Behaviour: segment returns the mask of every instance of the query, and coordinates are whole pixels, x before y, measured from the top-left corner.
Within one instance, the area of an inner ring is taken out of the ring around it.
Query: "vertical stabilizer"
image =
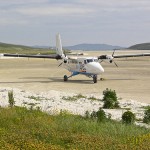
[[[56,36],[56,53],[60,55],[61,56],[63,56],[63,53],[61,39],[59,32]]]

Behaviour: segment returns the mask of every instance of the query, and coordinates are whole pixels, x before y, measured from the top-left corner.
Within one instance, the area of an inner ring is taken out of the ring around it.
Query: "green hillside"
[[[142,50],[150,50],[150,43],[140,43],[142,44],[137,44],[129,47],[128,49]]]
[[[55,50],[49,49],[36,48],[20,45],[8,44],[4,43],[0,43],[0,53],[12,53],[27,54],[39,54],[37,53],[44,54],[50,54],[55,53]]]
[[[150,129],[140,127],[133,125],[127,125],[111,120],[104,122],[100,122],[80,116],[72,115],[66,112],[62,112],[58,115],[53,116],[44,113],[38,110],[29,109],[17,107],[11,108],[0,108],[0,149],[7,149],[16,150],[14,149],[31,150],[35,149],[38,150],[64,150],[68,149],[85,150],[98,150],[98,149],[102,150],[135,149],[140,149],[144,150],[149,149],[150,141]]]

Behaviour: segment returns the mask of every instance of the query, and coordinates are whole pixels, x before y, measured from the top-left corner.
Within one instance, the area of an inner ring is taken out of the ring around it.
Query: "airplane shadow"
[[[112,79],[108,78],[110,79],[106,79],[103,81],[108,80],[138,80],[136,79],[132,79],[126,78],[127,79],[123,78],[119,78],[121,79],[114,78]]]
[[[25,77],[23,78],[19,78],[20,80],[24,80],[22,81],[14,81],[10,82],[12,81],[8,82],[0,82],[0,84],[8,84],[23,83],[48,83],[57,82],[62,83],[62,82],[66,84],[70,83],[77,84],[93,84],[93,81],[91,80],[71,80],[71,79],[66,82],[64,82],[63,78],[54,77],[50,78],[44,77]]]
[[[69,81],[65,82],[64,82],[63,78],[55,77],[49,77],[51,78],[43,77],[23,77],[25,78],[20,78],[18,79],[23,80],[25,81],[20,81],[0,82],[0,84],[7,84],[22,83],[44,83],[42,84],[47,83],[57,82],[62,83],[62,82],[66,84],[71,84],[69,83],[74,84],[94,84],[92,78],[90,79],[92,80],[83,80],[71,79],[71,78],[67,80]],[[102,81],[99,79],[97,80],[102,82],[106,81],[117,80],[123,80],[121,81],[126,80],[136,80],[138,79],[133,79],[125,78],[127,79],[122,78],[120,79],[112,78],[108,78],[110,79],[105,79]]]

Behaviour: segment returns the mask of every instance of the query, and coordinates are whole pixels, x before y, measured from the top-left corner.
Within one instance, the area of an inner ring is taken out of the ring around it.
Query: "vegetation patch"
[[[55,149],[61,150],[70,149],[81,149],[92,150],[99,149],[103,150],[122,149],[148,149],[150,141],[150,129],[143,128],[136,126],[132,124],[128,125],[128,126],[119,122],[114,121],[110,120],[98,122],[92,119],[87,119],[81,116],[68,114],[68,112],[62,112],[58,115],[52,116],[42,112],[38,110],[28,110],[25,108],[15,107],[10,108],[0,108],[0,149],[27,149],[32,150],[30,149],[43,150],[50,149],[54,150]]]
[[[15,103],[13,91],[8,91],[8,98],[9,106],[12,107],[13,107]]]
[[[149,107],[145,110],[144,115],[143,122],[149,124],[150,124],[150,107]]]
[[[38,97],[32,96],[28,96],[29,99],[33,99],[37,101],[40,101],[44,99],[43,97],[39,97],[38,95]]]
[[[123,123],[129,124],[133,124],[135,121],[135,114],[134,114],[130,111],[125,111],[127,112],[123,113],[122,118]]]
[[[119,108],[119,104],[117,96],[115,90],[112,90],[107,88],[107,89],[103,91],[103,97],[102,101],[104,102],[103,108],[111,108],[109,109]]]
[[[92,96],[88,98],[89,100],[94,101],[100,101],[100,99],[96,98],[93,96]]]
[[[81,95],[83,94],[77,94],[79,95],[71,96],[66,96],[68,97],[64,96],[62,98],[63,100],[70,101],[76,101],[82,98],[86,98],[88,97]]]

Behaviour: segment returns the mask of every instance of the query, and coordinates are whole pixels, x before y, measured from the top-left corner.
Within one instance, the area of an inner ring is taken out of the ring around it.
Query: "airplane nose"
[[[100,74],[104,72],[104,68],[98,63],[94,62],[90,63],[89,63],[87,67],[88,69],[86,70],[90,73],[96,74]]]
[[[103,73],[104,71],[104,69],[98,62],[95,68],[96,68],[96,71],[97,69],[99,73]]]
[[[104,72],[104,68],[100,65],[100,72],[103,73]]]

